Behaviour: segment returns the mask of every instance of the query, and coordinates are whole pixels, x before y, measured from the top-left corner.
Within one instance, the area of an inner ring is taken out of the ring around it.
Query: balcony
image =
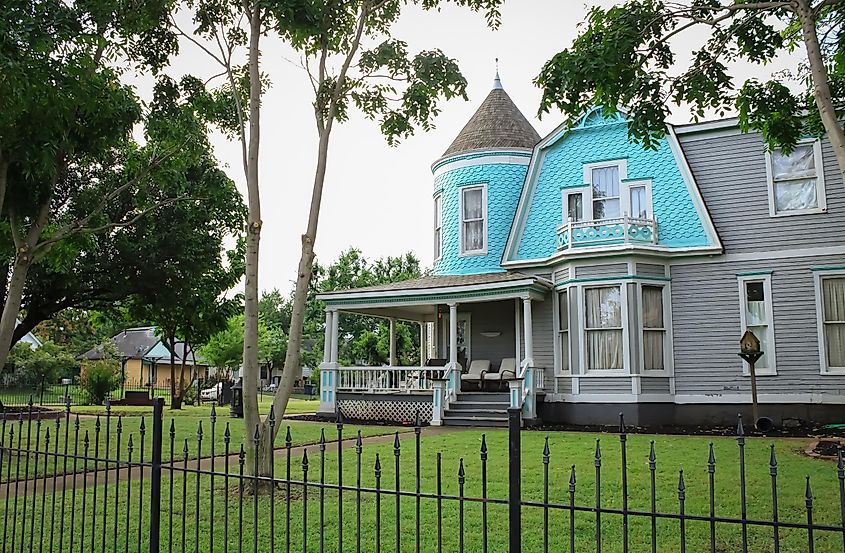
[[[556,235],[558,250],[570,250],[574,248],[610,245],[629,244],[645,245],[656,244],[658,236],[657,220],[649,218],[635,218],[627,216],[599,220],[581,221],[570,221],[558,227]]]

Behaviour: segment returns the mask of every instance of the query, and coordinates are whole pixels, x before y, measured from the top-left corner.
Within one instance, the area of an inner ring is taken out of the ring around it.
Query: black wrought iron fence
[[[736,438],[736,477],[720,488],[713,443],[704,462],[689,461],[686,474],[680,467],[667,491],[653,440],[646,457],[631,461],[628,433],[622,421],[611,452],[597,440],[587,470],[553,464],[549,438],[524,461],[523,436],[535,441],[536,433],[521,432],[519,411],[511,412],[506,436],[495,431],[482,435],[477,451],[419,425],[382,437],[366,437],[360,429],[351,433],[341,420],[315,435],[312,427],[296,427],[308,436],[299,439],[289,426],[280,430],[272,462],[264,463],[260,456],[246,458],[245,441],[259,448],[277,428],[272,415],[267,429],[244,437],[240,420],[230,426],[213,408],[205,421],[173,418],[165,425],[161,398],[147,417],[114,416],[108,408],[103,417],[81,417],[66,410],[50,421],[34,410],[0,421],[0,504],[2,515],[2,552],[218,552],[432,551],[507,551],[514,553],[525,551],[709,551],[845,551],[845,465],[842,452],[819,472],[823,491],[817,499],[810,476],[789,474],[782,480],[774,445],[767,449],[764,462],[755,439],[752,464],[747,461],[748,446],[740,418]],[[792,496],[785,506],[781,490],[795,491],[795,478],[801,479],[800,508]],[[690,474],[696,474],[695,496],[687,483]],[[736,499],[738,516],[728,504]]]
[[[87,405],[92,403],[90,396],[75,380],[64,383],[50,383],[45,380],[33,386],[20,387],[9,384],[0,386],[0,404],[7,406],[24,407],[31,403],[38,406],[64,406],[69,400],[72,405]],[[171,396],[170,381],[144,382],[140,381],[124,380],[116,388],[108,392],[105,396],[112,402],[123,401],[131,397],[137,399],[139,394],[151,400],[156,397],[163,397],[169,403]],[[195,381],[190,386],[199,390],[203,384]]]

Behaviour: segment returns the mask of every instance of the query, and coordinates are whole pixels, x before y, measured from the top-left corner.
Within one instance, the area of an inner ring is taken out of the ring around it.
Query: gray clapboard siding
[[[669,378],[655,377],[643,377],[641,380],[641,394],[668,394],[670,391]]]
[[[535,366],[544,368],[546,391],[553,389],[554,381],[554,342],[553,309],[554,294],[550,293],[546,295],[545,301],[536,301],[532,303],[534,355]]]
[[[497,370],[503,358],[515,357],[515,325],[514,300],[507,301],[460,304],[459,313],[471,312],[471,351],[472,359],[490,360],[493,369]],[[500,336],[489,338],[482,335],[483,331],[496,331],[501,332]]]
[[[758,377],[759,394],[789,394],[810,393],[845,394],[845,376],[820,375],[814,283],[811,267],[842,264],[842,256],[811,257],[764,261],[720,262],[672,265],[672,304],[676,394],[725,394],[750,392],[749,378],[742,375],[742,362],[736,354],[741,333],[739,295],[737,273],[772,270],[771,278],[775,331],[777,375]]]
[[[580,394],[630,394],[632,390],[631,383],[631,378],[627,376],[615,377],[606,377],[580,378]]]
[[[611,264],[591,265],[587,265],[577,266],[575,270],[576,278],[600,277],[611,276],[626,275],[628,272],[628,267],[626,263],[609,263]]]
[[[665,277],[665,266],[661,264],[645,263],[636,263],[635,269],[637,275],[646,276],[661,277]]]
[[[768,189],[763,141],[758,133],[704,138],[682,134],[681,141],[684,152],[727,253],[803,248],[807,248],[821,245],[819,238],[845,236],[845,191],[835,157],[827,139],[822,144],[828,213],[780,217],[770,217]]]

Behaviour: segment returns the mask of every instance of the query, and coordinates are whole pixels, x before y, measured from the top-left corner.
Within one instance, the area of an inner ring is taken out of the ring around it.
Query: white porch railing
[[[542,390],[545,386],[545,372],[543,368],[533,366],[533,360],[527,359],[522,362],[516,379],[509,381],[510,407],[521,409],[525,417],[529,419],[533,419],[537,417],[537,403],[536,394],[538,390]]]
[[[656,244],[658,236],[657,220],[653,218],[636,218],[625,215],[621,217],[600,220],[578,221],[569,221],[557,227],[557,246],[559,250],[598,245],[635,243],[640,244]]]
[[[446,367],[385,367],[337,367],[337,391],[342,392],[373,393],[400,393],[431,392],[434,388],[434,379],[443,378],[447,371]]]

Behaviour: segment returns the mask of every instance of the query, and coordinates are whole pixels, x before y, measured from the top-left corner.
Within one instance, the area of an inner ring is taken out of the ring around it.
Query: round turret
[[[492,90],[440,159],[433,164],[435,213],[434,246],[435,255],[434,272],[438,274],[477,274],[503,271],[501,260],[530,160],[533,147],[539,142],[540,136],[503,89],[497,72]]]

